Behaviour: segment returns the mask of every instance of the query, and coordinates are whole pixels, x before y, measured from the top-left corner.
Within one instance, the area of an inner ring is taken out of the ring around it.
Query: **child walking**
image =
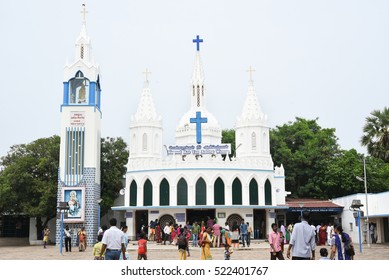
[[[224,256],[224,260],[230,260],[230,257],[233,252],[230,248],[232,247],[228,244],[225,244]]]
[[[177,242],[179,255],[179,260],[186,260],[187,254],[188,241],[184,231],[179,235],[179,237]]]
[[[47,243],[48,245],[49,239],[50,231],[46,226],[43,231],[43,237],[44,235],[43,239],[44,243],[44,248],[46,248]]]
[[[98,235],[97,240],[99,241],[94,245],[93,250],[94,260],[103,260],[104,258],[104,253],[103,253],[101,258],[100,255],[102,248],[102,239],[103,235]]]
[[[145,237],[145,233],[142,232],[140,235],[140,239],[138,241],[138,260],[143,260],[141,259],[147,260],[147,241]]]

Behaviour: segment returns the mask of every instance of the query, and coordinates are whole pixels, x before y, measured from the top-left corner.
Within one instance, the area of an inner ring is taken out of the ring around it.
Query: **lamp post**
[[[60,254],[62,255],[63,240],[64,224],[64,217],[65,213],[69,208],[68,203],[66,202],[59,202],[59,206],[58,204],[57,208],[60,212],[61,223],[60,228]]]
[[[303,211],[304,203],[299,203],[300,209],[300,221],[302,221]]]
[[[369,224],[369,220],[368,203],[368,199],[367,186],[366,169],[366,165],[365,158],[363,155],[363,164],[364,174],[364,178],[357,176],[356,177],[357,180],[364,182],[365,195],[366,205],[366,215],[367,233],[367,244],[370,249],[370,241]]]
[[[359,245],[359,250],[361,254],[362,252],[362,248],[361,231],[361,223],[360,207],[364,206],[361,204],[360,200],[354,200],[353,199],[352,204],[349,209],[353,211],[354,211],[354,219],[355,218],[357,218],[358,229]],[[355,210],[357,212],[355,213]]]
[[[96,201],[98,204],[98,231],[100,228],[100,222],[101,216],[100,218],[101,213],[100,215],[101,211],[101,207],[100,205],[103,200],[104,199],[99,198],[101,199],[97,199]]]

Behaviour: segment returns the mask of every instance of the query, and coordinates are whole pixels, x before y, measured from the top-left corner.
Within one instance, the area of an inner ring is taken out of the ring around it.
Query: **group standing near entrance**
[[[190,247],[199,247],[201,260],[213,260],[212,248],[224,248],[224,260],[230,260],[234,250],[240,247],[249,247],[253,231],[249,223],[242,219],[240,223],[235,222],[230,226],[227,222],[222,226],[218,224],[216,219],[208,217],[200,222],[195,221],[192,225],[189,221],[182,225],[167,223],[162,228],[158,219],[151,221],[148,226],[142,226],[138,236],[137,244],[138,246],[136,260],[147,260],[147,244],[149,240],[161,245],[172,245],[177,246],[179,260],[187,260],[190,255]],[[284,260],[284,246],[287,246],[286,257],[293,260],[312,260],[316,259],[315,252],[317,246],[329,246],[329,249],[321,248],[320,252],[321,260],[327,259],[332,260],[352,260],[355,253],[351,238],[340,225],[324,224],[314,226],[310,224],[310,212],[303,211],[300,223],[290,224],[286,227],[280,222],[280,228],[275,222],[271,226],[271,231],[267,236],[270,249],[270,260]],[[117,219],[111,218],[109,230],[105,225],[98,231],[96,242],[93,246],[93,255],[95,260],[125,260],[130,258],[127,249],[130,240],[127,234],[127,226],[123,226],[121,229],[117,228]],[[86,251],[86,231],[83,226],[77,233],[79,245],[79,251]],[[71,231],[66,224],[64,231],[64,235],[66,252],[71,252]],[[44,237],[49,235],[49,229],[43,231]]]

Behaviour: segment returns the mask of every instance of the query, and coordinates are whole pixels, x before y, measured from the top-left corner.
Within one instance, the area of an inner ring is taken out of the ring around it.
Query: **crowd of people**
[[[284,245],[288,245],[286,256],[294,260],[313,260],[316,258],[315,254],[316,246],[330,246],[330,255],[328,258],[328,252],[327,248],[320,248],[320,260],[352,260],[355,254],[351,238],[343,229],[341,225],[336,225],[334,226],[330,223],[326,224],[322,223],[316,226],[309,224],[310,220],[310,212],[304,211],[302,214],[301,223],[291,224],[286,228],[282,224],[279,230],[277,224],[272,224],[272,233],[269,234],[270,254],[270,260],[284,260]]]
[[[173,245],[178,247],[178,260],[186,260],[190,255],[190,247],[200,247],[202,260],[213,260],[211,248],[224,248],[224,260],[230,260],[234,250],[240,247],[250,247],[250,242],[252,238],[253,230],[249,223],[242,220],[240,224],[236,222],[231,226],[227,223],[222,226],[218,224],[216,219],[208,218],[204,221],[189,223],[182,225],[167,223],[161,225],[158,219],[152,221],[147,225],[142,225],[137,237],[138,247],[137,260],[147,260],[147,241],[153,241],[161,245]],[[287,245],[286,257],[295,260],[304,260],[315,259],[316,246],[330,246],[329,253],[327,248],[321,248],[320,253],[321,260],[352,260],[355,253],[350,236],[344,232],[342,226],[322,223],[316,226],[309,224],[310,218],[310,213],[306,211],[302,213],[301,222],[294,224],[289,224],[286,228],[282,223],[279,228],[275,222],[271,226],[271,231],[267,237],[270,248],[270,260],[284,260],[284,251]],[[127,232],[128,228],[124,225],[120,230],[117,226],[117,220],[113,217],[110,221],[110,227],[102,226],[97,233],[97,241],[93,247],[93,255],[95,260],[125,260],[130,258],[127,249],[129,242]],[[84,227],[77,232],[79,251],[86,251],[86,232]],[[71,236],[67,225],[64,232],[66,252],[71,252]]]

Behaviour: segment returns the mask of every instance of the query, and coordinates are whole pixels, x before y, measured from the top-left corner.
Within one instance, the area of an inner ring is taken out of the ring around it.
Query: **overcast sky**
[[[129,143],[129,118],[134,115],[139,101],[144,79],[143,71],[147,68],[152,72],[148,79],[157,111],[163,118],[165,144],[174,144],[174,131],[181,116],[189,109],[191,77],[196,49],[191,40],[198,34],[205,40],[200,49],[205,76],[207,109],[217,118],[223,129],[233,128],[243,106],[248,86],[249,75],[246,71],[251,65],[255,70],[253,78],[263,112],[268,115],[268,124],[272,128],[294,120],[296,116],[309,119],[319,118],[318,123],[322,128],[335,128],[341,148],[364,151],[359,142],[366,117],[375,109],[381,110],[388,105],[389,79],[389,1],[325,0],[321,1],[201,0],[192,1],[174,0],[119,0],[111,1],[51,0],[0,1],[0,97],[0,121],[1,137],[0,156],[6,155],[11,145],[31,142],[39,138],[58,135],[60,131],[60,108],[63,90],[63,68],[67,58],[72,62],[75,54],[75,41],[81,30],[81,3],[87,3],[87,29],[92,42],[93,54],[101,69],[102,101],[102,136],[121,137]]]

